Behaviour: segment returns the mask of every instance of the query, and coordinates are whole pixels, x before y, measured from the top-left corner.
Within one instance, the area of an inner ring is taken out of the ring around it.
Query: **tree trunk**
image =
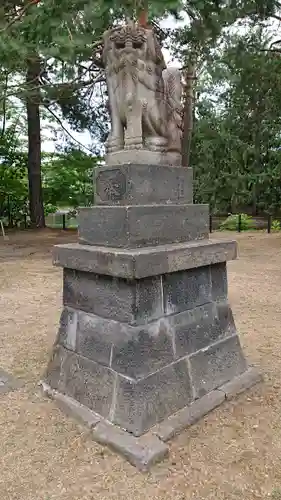
[[[254,168],[255,174],[257,179],[262,169],[262,154],[261,131],[261,126],[262,104],[261,98],[263,98],[259,96],[257,101],[256,118],[256,124],[254,134]],[[258,216],[259,187],[257,180],[254,181],[252,188],[252,214]]]
[[[41,135],[40,112],[40,104],[41,100],[39,76],[40,76],[40,58],[36,55],[32,58],[28,59],[27,64],[27,77],[26,75],[27,91],[26,105],[27,113],[28,135],[28,170],[29,192],[29,205],[31,222],[32,226],[39,228],[45,227],[45,223],[42,188],[41,167]]]
[[[188,167],[190,163],[190,157],[192,134],[193,130],[194,114],[194,92],[195,68],[195,64],[190,64],[187,71],[186,78],[185,98],[184,107],[183,129],[182,148],[182,167]]]
[[[149,27],[148,26],[148,0],[144,0],[142,3],[142,9],[139,13],[138,17],[138,21],[139,25],[145,28]]]

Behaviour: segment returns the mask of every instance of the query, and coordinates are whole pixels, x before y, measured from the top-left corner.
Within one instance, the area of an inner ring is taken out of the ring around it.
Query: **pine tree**
[[[202,2],[201,0],[188,0],[184,6],[184,12],[189,21],[184,27],[178,30],[173,34],[174,52],[180,60],[182,60],[185,73],[185,88],[184,125],[183,148],[183,165],[188,166],[190,162],[191,140],[192,135],[196,85],[197,78],[205,64],[212,57],[212,52],[216,45],[221,39],[224,30],[238,21],[247,19],[251,20],[255,23],[263,21],[275,16],[279,8],[279,2],[273,0],[259,1],[247,0],[206,0]]]

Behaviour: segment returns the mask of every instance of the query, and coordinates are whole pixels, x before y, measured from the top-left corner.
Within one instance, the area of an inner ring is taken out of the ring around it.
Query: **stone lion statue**
[[[111,118],[111,132],[107,146],[108,152],[113,152],[125,149],[144,149],[166,152],[181,152],[182,124],[182,88],[180,71],[174,68],[167,69],[164,60],[160,45],[153,31],[142,27],[130,21],[125,26],[114,28],[104,33],[104,40],[103,59],[106,72]]]

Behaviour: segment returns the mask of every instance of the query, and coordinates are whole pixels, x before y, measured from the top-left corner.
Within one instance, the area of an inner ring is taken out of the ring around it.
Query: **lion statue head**
[[[109,74],[113,73],[117,74],[121,71],[135,71],[140,65],[150,66],[151,70],[161,75],[163,71],[166,67],[160,45],[153,31],[142,27],[132,21],[124,26],[119,26],[109,30],[104,33],[104,38],[103,61],[106,68]]]

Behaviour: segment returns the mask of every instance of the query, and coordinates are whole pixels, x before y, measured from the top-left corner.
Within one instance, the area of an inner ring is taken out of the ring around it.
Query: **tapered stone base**
[[[83,246],[72,247],[72,264],[65,262],[64,275],[63,300],[64,306],[55,348],[44,379],[50,387],[74,399],[106,419],[136,436],[140,436],[169,416],[245,372],[247,367],[237,334],[231,310],[227,298],[227,282],[226,263],[220,252],[227,247],[223,244],[214,243],[217,252],[212,251],[212,243],[193,242],[180,249],[185,260],[175,259],[178,251],[177,245],[166,248],[166,258],[170,263],[177,261],[167,273],[164,263],[161,272],[158,264],[158,274],[141,277],[119,277],[104,273],[104,262],[100,262],[102,273],[82,270],[79,264],[79,256]],[[116,268],[123,250],[111,249],[111,266]],[[138,268],[137,261],[143,258],[143,251],[128,250],[126,256],[134,255],[135,269]],[[161,247],[145,249],[148,261],[153,262],[153,256]],[[69,246],[59,248],[60,264],[69,251]],[[197,246],[201,249],[200,259],[194,262],[192,250]],[[91,247],[90,255],[100,251],[100,247]],[[221,256],[218,263],[213,255]]]
[[[94,439],[101,444],[109,446],[120,454],[140,470],[145,471],[149,470],[152,465],[159,461],[163,460],[169,453],[169,448],[167,442],[182,431],[196,422],[227,400],[232,398],[262,381],[260,373],[254,368],[250,368],[237,377],[233,378],[231,382],[225,384],[201,397],[167,418],[140,437],[136,437],[117,426],[107,421],[87,407],[79,403],[74,399],[59,392],[53,389],[43,381],[41,384],[45,395],[53,399],[62,410],[69,416],[74,418],[90,428]]]
[[[133,464],[143,469],[167,454],[166,440],[223,402],[228,395],[245,389],[259,380],[259,375],[249,370],[241,348],[228,298],[226,262],[237,257],[237,247],[234,241],[209,241],[209,206],[193,204],[192,170],[183,168],[174,156],[141,150],[112,153],[109,157],[109,165],[96,169],[96,206],[79,209],[79,243],[56,246],[54,252],[54,264],[63,267],[63,308],[57,338],[44,380],[45,391],[56,399],[62,407],[94,425],[94,436],[99,442],[108,444],[125,455]]]

